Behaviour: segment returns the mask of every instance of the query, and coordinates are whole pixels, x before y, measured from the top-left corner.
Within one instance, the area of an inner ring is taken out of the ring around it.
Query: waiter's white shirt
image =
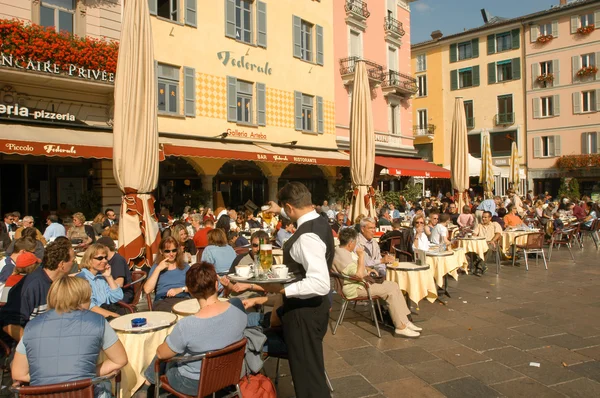
[[[304,233],[296,240],[290,249],[290,254],[293,260],[303,265],[306,271],[306,277],[302,280],[285,286],[285,293],[287,297],[305,299],[318,296],[326,296],[330,291],[330,279],[326,259],[326,245],[316,233]],[[320,217],[314,210],[300,217],[297,221],[297,229],[306,222]],[[288,218],[282,208],[281,216]]]

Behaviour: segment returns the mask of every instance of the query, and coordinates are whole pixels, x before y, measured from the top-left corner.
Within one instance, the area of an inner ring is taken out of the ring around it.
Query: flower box
[[[554,77],[553,73],[545,73],[547,74],[543,74],[537,77],[537,81],[540,82],[545,82],[552,83],[554,79]]]
[[[590,24],[590,25],[585,26],[577,29],[577,33],[583,35],[588,35],[592,33],[595,29],[595,25],[594,24]]]
[[[580,155],[564,155],[557,159],[556,163],[556,167],[565,170],[572,170],[585,168],[600,167],[600,154],[584,154]]]
[[[553,35],[549,34],[551,35],[545,35],[539,36],[536,40],[537,43],[543,44],[549,42],[554,39]]]
[[[586,66],[588,67],[583,67],[577,72],[577,76],[581,78],[588,76],[592,76],[596,74],[598,72],[598,68],[595,66]]]

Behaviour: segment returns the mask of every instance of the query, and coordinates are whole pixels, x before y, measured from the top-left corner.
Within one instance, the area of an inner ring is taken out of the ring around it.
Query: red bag
[[[258,374],[252,375],[245,376],[241,379],[240,384],[240,388],[243,398],[277,398],[277,393],[275,387],[273,383],[269,378],[262,374]]]

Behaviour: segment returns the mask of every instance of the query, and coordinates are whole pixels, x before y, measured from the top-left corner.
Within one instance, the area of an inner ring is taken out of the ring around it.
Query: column
[[[271,200],[277,202],[278,184],[279,176],[268,176],[268,200]]]
[[[335,184],[337,180],[338,179],[334,176],[326,176],[328,192],[330,197],[327,199],[331,200],[331,199],[336,196],[335,188]]]
[[[206,191],[210,192],[210,194],[205,205],[207,207],[213,207],[213,198],[214,194],[213,185],[214,175],[202,175],[201,179],[202,185],[202,189]]]

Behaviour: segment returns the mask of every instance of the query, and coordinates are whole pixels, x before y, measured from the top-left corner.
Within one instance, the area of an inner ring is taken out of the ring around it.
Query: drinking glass
[[[270,270],[273,263],[272,246],[271,244],[261,244],[260,247],[260,265],[263,272],[266,272]]]

